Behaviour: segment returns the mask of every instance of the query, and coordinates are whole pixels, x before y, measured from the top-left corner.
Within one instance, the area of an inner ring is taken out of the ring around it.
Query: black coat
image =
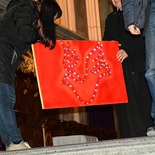
[[[0,82],[3,82],[8,84],[14,87],[15,73],[16,70],[19,65],[20,56],[25,53],[26,53],[28,49],[29,49],[31,44],[36,42],[38,37],[38,33],[33,26],[33,22],[38,18],[38,14],[36,10],[38,10],[33,6],[35,6],[32,0],[14,0],[7,8],[5,13],[3,17],[0,21]]]
[[[120,136],[123,138],[135,137],[140,136],[145,136],[147,128],[152,125],[152,121],[150,116],[151,106],[151,98],[147,85],[145,78],[145,44],[144,39],[142,35],[136,36],[133,35],[129,32],[125,30],[122,11],[115,11],[111,13],[110,13],[107,18],[106,20],[105,31],[104,35],[103,40],[115,40],[119,42],[121,44],[120,49],[124,49],[127,52],[128,56],[122,63],[126,87],[128,98],[128,103],[126,104],[117,104],[116,106],[116,110],[117,114],[120,133]]]
[[[120,49],[121,49],[125,50],[128,55],[128,58],[122,63],[125,63],[125,61],[128,61],[128,65],[129,65],[132,72],[136,72],[145,71],[145,44],[143,36],[139,35],[140,36],[132,35],[129,31],[125,30],[125,28],[123,19],[123,15],[122,11],[115,11],[111,13],[110,13],[106,19],[105,26],[105,30],[102,41],[103,40],[113,40],[118,41],[121,45]]]

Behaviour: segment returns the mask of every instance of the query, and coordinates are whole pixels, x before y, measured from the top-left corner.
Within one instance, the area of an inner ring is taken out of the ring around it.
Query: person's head
[[[122,7],[122,3],[121,0],[111,0],[111,1],[115,8],[116,7],[118,9],[120,9]]]
[[[55,47],[56,39],[55,31],[55,26],[56,26],[54,22],[56,19],[61,17],[62,13],[62,11],[60,7],[55,0],[40,0],[39,3],[40,7],[39,9],[40,15],[40,17],[39,17],[42,28],[42,41],[41,39],[42,44],[46,47],[50,47],[48,48],[53,49]]]

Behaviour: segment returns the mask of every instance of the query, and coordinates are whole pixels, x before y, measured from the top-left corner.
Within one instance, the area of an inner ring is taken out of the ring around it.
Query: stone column
[[[59,19],[61,20],[60,25],[61,25],[66,28],[75,32],[76,32],[76,28],[75,23],[76,23],[75,18],[74,3],[74,0],[57,0],[57,1],[60,6],[62,10],[62,17]]]
[[[100,19],[99,8],[99,4],[97,0],[86,0],[87,15],[88,27],[89,39],[92,40],[101,40],[101,28]]]
[[[111,11],[112,13],[112,9],[111,0],[98,0],[99,2],[99,8],[100,16],[101,30],[101,34],[103,38],[103,35],[105,27],[105,21],[107,16]]]

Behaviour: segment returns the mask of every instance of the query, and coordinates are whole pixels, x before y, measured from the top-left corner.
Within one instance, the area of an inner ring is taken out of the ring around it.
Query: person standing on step
[[[118,119],[118,123],[120,132],[120,138],[127,138],[145,136],[147,128],[153,123],[149,115],[151,106],[151,98],[147,84],[145,78],[145,44],[144,37],[141,35],[137,36],[133,36],[130,32],[125,29],[123,17],[123,12],[125,11],[122,7],[122,0],[111,0],[114,7],[114,11],[107,16],[105,24],[105,31],[103,36],[103,40],[109,40],[109,41],[113,40],[118,41],[120,45],[118,53],[117,52],[116,57],[122,64],[123,70],[128,98],[128,104],[116,104],[116,110]]]
[[[150,109],[151,113],[151,116],[154,122],[154,124],[150,127],[148,128],[147,133],[148,136],[155,136],[155,59],[154,61],[155,57],[155,1],[153,0],[133,0],[135,1],[127,0],[122,0],[123,4],[123,9],[125,10],[123,14],[124,19],[125,23],[125,28],[129,31],[134,35],[139,35],[143,34],[143,36],[145,36],[146,56],[146,71],[145,75],[148,85],[152,99],[152,108]]]
[[[55,46],[56,41],[55,34],[55,27],[54,20],[60,17],[62,13],[61,9],[55,0],[11,0],[7,7],[2,19],[0,19],[0,134],[2,142],[4,143],[7,151],[14,150],[27,149],[31,148],[28,143],[24,142],[22,138],[21,134],[17,126],[15,114],[14,110],[14,106],[16,101],[15,90],[15,72],[19,64],[21,55],[26,53],[30,49],[31,45],[39,41],[46,47],[53,49]]]

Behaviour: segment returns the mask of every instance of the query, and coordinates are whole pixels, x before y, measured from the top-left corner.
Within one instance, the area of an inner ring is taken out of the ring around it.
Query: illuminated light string
[[[70,44],[68,43],[65,44],[62,40],[61,42],[62,47],[63,45],[64,53],[63,65],[65,72],[65,74],[61,82],[63,84],[67,85],[72,91],[75,95],[78,100],[83,104],[87,104],[87,105],[91,104],[96,96],[98,89],[99,83],[101,78],[111,75],[111,69],[104,57],[103,46],[99,41],[96,46],[90,51],[86,57],[85,66],[86,66],[85,71],[85,75],[83,79],[80,76],[77,72],[72,70],[75,66],[77,66],[80,60],[80,57],[76,55],[77,50],[76,49],[72,49],[70,48]],[[98,51],[98,55],[92,60],[93,68],[91,71],[91,74],[99,74],[94,88],[93,93],[89,99],[87,100],[82,99],[80,95],[79,95],[77,91],[69,81],[69,79],[70,79],[79,84],[81,84],[85,82],[88,77],[88,62],[89,62],[91,57],[95,55]],[[101,73],[100,73],[104,68],[105,72]]]

